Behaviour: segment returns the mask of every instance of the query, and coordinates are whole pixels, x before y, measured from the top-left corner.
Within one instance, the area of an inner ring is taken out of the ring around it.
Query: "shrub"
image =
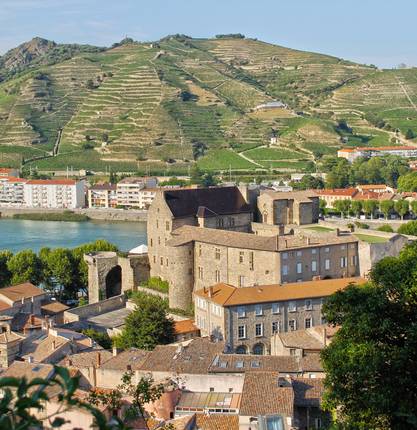
[[[377,230],[382,232],[386,232],[390,233],[394,232],[394,230],[390,225],[386,224],[385,224],[381,226],[376,229]]]

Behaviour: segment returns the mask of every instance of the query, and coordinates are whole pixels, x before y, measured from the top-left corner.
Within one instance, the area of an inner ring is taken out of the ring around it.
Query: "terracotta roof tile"
[[[243,288],[237,288],[227,284],[217,284],[212,287],[205,289],[201,289],[193,293],[197,296],[202,297],[223,306],[231,306],[258,303],[276,302],[280,301],[319,297],[326,297],[346,287],[351,284],[361,285],[367,282],[365,278],[355,277],[353,278],[347,278],[320,280],[273,285],[247,287]]]
[[[27,184],[32,185],[47,185],[45,186],[52,185],[74,185],[78,182],[77,181],[69,179],[32,179],[34,180],[29,180],[28,179]]]
[[[59,302],[51,302],[51,303],[41,306],[41,309],[50,312],[55,313],[59,313],[69,309],[69,306],[63,304]]]
[[[291,382],[286,380],[284,386],[279,385],[279,372],[250,372],[245,374],[245,378],[242,393],[241,405],[239,414],[242,416],[251,416],[275,414],[281,414],[292,417],[294,412],[294,392]]]
[[[197,332],[199,331],[198,327],[195,326],[194,321],[195,320],[188,319],[186,320],[174,321],[174,330],[175,334],[183,334],[193,332]]]
[[[121,370],[127,370],[127,367],[130,366],[132,370],[137,370],[141,369],[143,364],[149,356],[150,352],[139,349],[134,348],[127,350],[123,351],[105,361],[100,367],[104,369]]]
[[[43,290],[39,288],[28,282],[24,283],[15,285],[9,287],[1,288],[0,291],[0,301],[1,299],[1,295],[15,302],[19,300],[41,295],[46,294]]]
[[[87,368],[93,366],[99,366],[99,361],[101,362],[100,365],[102,365],[107,361],[113,357],[112,352],[102,349],[97,349],[99,350],[94,350],[70,355],[64,358],[59,364],[61,366],[79,368]]]
[[[359,192],[356,188],[342,188],[340,189],[330,189],[316,190],[316,194],[320,196],[324,195],[325,196],[348,196],[352,197]]]
[[[196,423],[199,430],[239,430],[239,419],[238,415],[231,415],[209,414],[210,415],[202,414],[196,414]]]

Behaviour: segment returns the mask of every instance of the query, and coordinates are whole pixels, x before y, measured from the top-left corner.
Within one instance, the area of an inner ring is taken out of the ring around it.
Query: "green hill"
[[[326,55],[294,50],[250,39],[229,37],[210,39],[194,39],[181,35],[169,36],[154,43],[138,43],[128,39],[107,49],[76,45],[60,45],[37,38],[10,51],[0,58],[0,166],[28,164],[44,169],[84,168],[99,171],[109,169],[121,171],[186,172],[195,161],[202,169],[220,171],[227,170],[263,172],[274,171],[290,172],[310,168],[315,158],[336,152],[343,145],[380,145],[406,142],[404,137],[409,127],[417,133],[417,73],[415,69],[382,71]],[[258,105],[280,100],[286,106],[257,110]],[[278,135],[278,142],[270,146],[270,136],[273,129]],[[337,127],[339,120],[347,120],[348,130]]]

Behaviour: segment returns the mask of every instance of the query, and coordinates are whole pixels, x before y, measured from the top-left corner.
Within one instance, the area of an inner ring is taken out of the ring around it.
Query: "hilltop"
[[[236,35],[219,36],[213,39],[194,39],[184,35],[166,36],[155,43],[139,43],[127,38],[107,49],[81,45],[63,45],[37,38],[10,51],[0,58],[0,165],[32,164],[44,169],[61,169],[70,166],[95,170],[154,171],[186,172],[189,166],[196,162],[203,169],[219,171],[225,170],[260,171],[278,170],[284,172],[314,168],[314,160],[325,154],[333,154],[342,146],[403,144],[409,128],[417,133],[417,69],[382,70],[326,55],[295,50]],[[270,145],[271,132],[278,136],[277,144]]]

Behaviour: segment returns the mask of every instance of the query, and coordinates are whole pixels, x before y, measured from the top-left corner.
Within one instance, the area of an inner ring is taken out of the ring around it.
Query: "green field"
[[[356,237],[362,241],[369,243],[384,243],[388,241],[388,239],[383,237],[370,235],[364,234],[355,234]]]
[[[312,231],[325,233],[323,232],[329,232],[334,231],[334,229],[326,227],[320,226],[316,226],[312,227],[305,228],[307,229],[305,230],[310,230]]]

